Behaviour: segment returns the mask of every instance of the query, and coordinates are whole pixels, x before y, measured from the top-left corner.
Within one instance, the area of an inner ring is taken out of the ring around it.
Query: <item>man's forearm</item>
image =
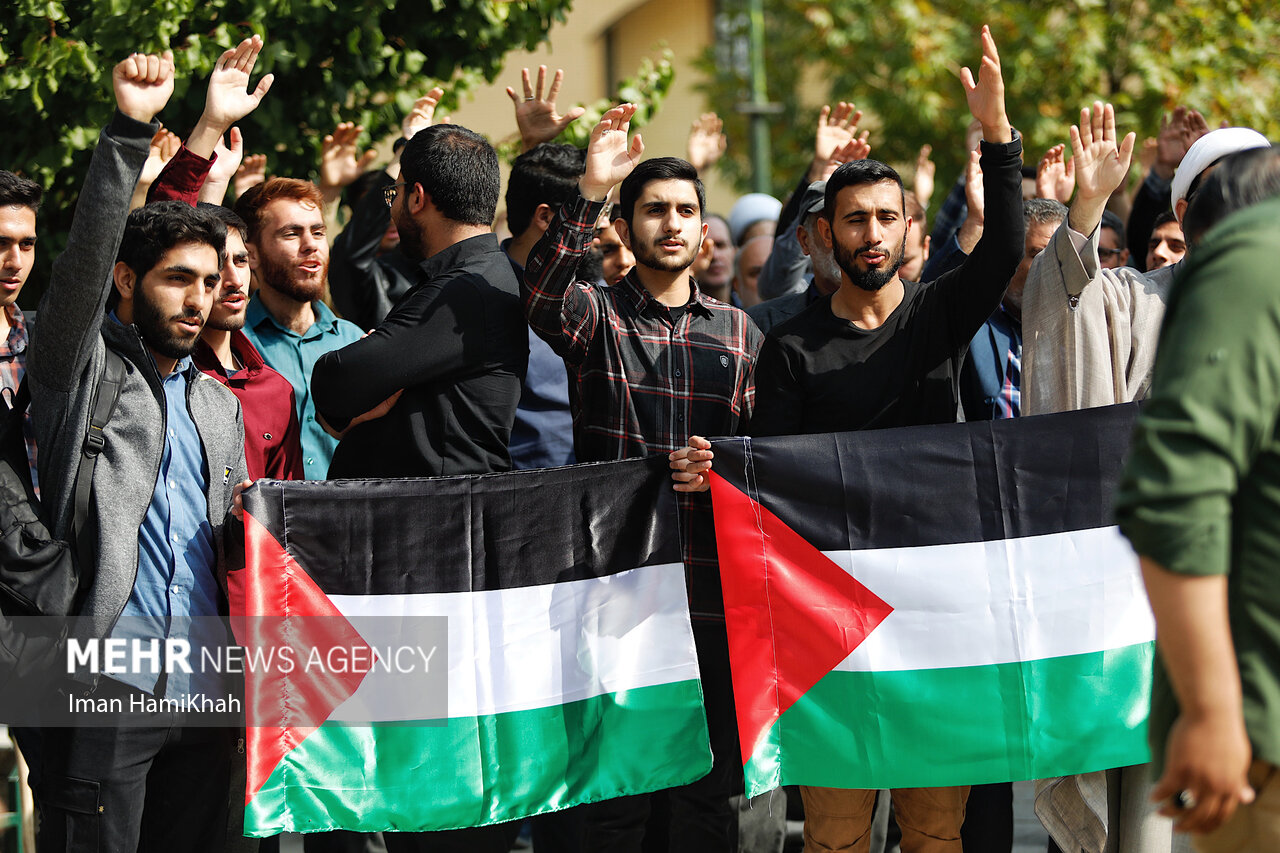
[[[54,262],[50,281],[40,305],[40,333],[34,336],[28,369],[39,383],[60,390],[68,390],[78,382],[95,345],[118,248],[123,233],[133,189],[147,157],[150,139],[159,125],[147,124],[117,112],[99,140],[82,187],[66,247]]]
[[[556,215],[545,233],[530,251],[521,283],[521,294],[526,317],[534,331],[545,340],[563,357],[573,348],[565,339],[568,333],[563,320],[565,301],[571,290],[579,263],[591,243],[595,224],[605,204],[581,195],[566,204]]]
[[[1163,662],[1169,674],[1182,713],[1193,717],[1241,715],[1241,686],[1228,617],[1226,575],[1195,576],[1173,573],[1147,557],[1141,557],[1142,572],[1157,625],[1157,641]]]

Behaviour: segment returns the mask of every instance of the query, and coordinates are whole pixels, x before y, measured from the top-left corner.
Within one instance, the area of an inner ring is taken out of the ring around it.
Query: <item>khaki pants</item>
[[[1215,831],[1193,839],[1193,846],[1200,853],[1275,853],[1280,850],[1280,768],[1265,761],[1255,760],[1250,767],[1249,780],[1256,793],[1256,800],[1251,805],[1240,805],[1229,820]]]
[[[870,830],[876,792],[872,790],[851,790],[801,786],[800,790],[805,808],[804,853],[869,853]],[[902,832],[901,853],[962,853],[960,834],[969,787],[897,789],[891,792],[895,817]]]

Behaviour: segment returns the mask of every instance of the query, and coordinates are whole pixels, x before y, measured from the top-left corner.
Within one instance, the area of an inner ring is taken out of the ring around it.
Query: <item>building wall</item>
[[[675,80],[654,122],[642,130],[647,156],[685,156],[685,144],[690,123],[705,109],[705,98],[693,88],[701,78],[692,63],[712,41],[714,0],[598,0],[592,4],[580,0],[564,22],[553,27],[546,42],[534,51],[508,54],[505,68],[493,85],[484,87],[469,95],[453,116],[454,121],[498,141],[517,138],[512,104],[504,89],[509,85],[520,94],[520,69],[528,66],[535,77],[538,64],[547,64],[549,77],[556,67],[565,70],[565,80],[556,103],[562,111],[577,104],[588,103],[607,96],[612,82],[634,74],[644,57],[659,58],[665,46],[675,54]],[[714,169],[703,177],[708,189],[708,205],[711,210],[727,211],[736,196],[726,182],[720,180]]]

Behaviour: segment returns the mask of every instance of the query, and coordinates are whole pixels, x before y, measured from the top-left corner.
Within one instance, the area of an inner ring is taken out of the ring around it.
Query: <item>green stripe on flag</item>
[[[947,786],[1045,778],[1146,763],[1149,759],[1146,732],[1154,643],[1145,643],[1101,652],[987,666],[887,672],[831,672],[782,715],[759,745],[746,769],[749,795],[770,789],[780,783],[866,789]]]
[[[472,718],[451,718],[446,725],[398,722],[368,725],[326,724],[290,752],[246,807],[245,835],[263,837],[283,831],[313,832],[336,828],[360,831],[442,829],[484,825],[624,795],[654,791],[695,781],[710,771],[711,761],[699,681],[693,680],[622,691],[558,706]]]

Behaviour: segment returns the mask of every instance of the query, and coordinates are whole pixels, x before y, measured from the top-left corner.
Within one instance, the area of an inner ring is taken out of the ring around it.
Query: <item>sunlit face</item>
[[[206,243],[182,243],[166,251],[152,268],[138,280],[128,276],[131,286],[120,289],[121,299],[116,311],[122,322],[136,324],[147,346],[161,355],[173,359],[181,359],[190,354],[209,314],[220,279],[217,250]]]
[[[1099,232],[1099,257],[1102,268],[1109,269],[1116,269],[1126,264],[1129,257],[1129,250],[1121,246],[1116,232],[1112,229],[1104,227]]]
[[[599,229],[592,245],[600,250],[602,258],[602,277],[606,284],[614,285],[622,280],[635,264],[635,259],[631,252],[623,243],[613,222]]]
[[[677,179],[652,180],[644,186],[635,202],[630,226],[618,219],[619,234],[634,256],[637,265],[661,272],[680,272],[690,267],[699,251],[706,229],[702,221],[700,205],[693,182]]]
[[[301,302],[309,302],[321,298],[327,279],[329,252],[323,215],[319,207],[309,202],[290,199],[276,199],[265,206],[260,213],[262,224],[257,240],[250,253],[250,264],[262,285]]]
[[[894,278],[903,262],[906,235],[912,221],[904,215],[902,189],[895,181],[884,181],[846,186],[837,193],[833,221],[820,223],[824,240],[829,240],[836,261],[852,284],[866,291],[877,291]]]
[[[1181,225],[1177,222],[1170,221],[1161,225],[1154,230],[1148,242],[1148,250],[1146,264],[1148,270],[1153,270],[1172,265],[1182,259],[1186,252],[1186,245]]]
[[[36,214],[31,208],[18,205],[0,206],[0,306],[10,305],[15,302],[34,265],[36,237]]]
[[[222,266],[219,286],[208,316],[207,328],[229,331],[243,328],[249,292],[250,274],[248,251],[241,235],[237,229],[228,227],[227,231],[226,248],[226,260]]]
[[[1003,303],[1008,310],[1020,316],[1023,292],[1028,274],[1033,261],[1047,246],[1060,224],[1059,222],[1049,223],[1032,222],[1028,225],[1024,245],[1024,255],[1011,280],[1005,294]]]

